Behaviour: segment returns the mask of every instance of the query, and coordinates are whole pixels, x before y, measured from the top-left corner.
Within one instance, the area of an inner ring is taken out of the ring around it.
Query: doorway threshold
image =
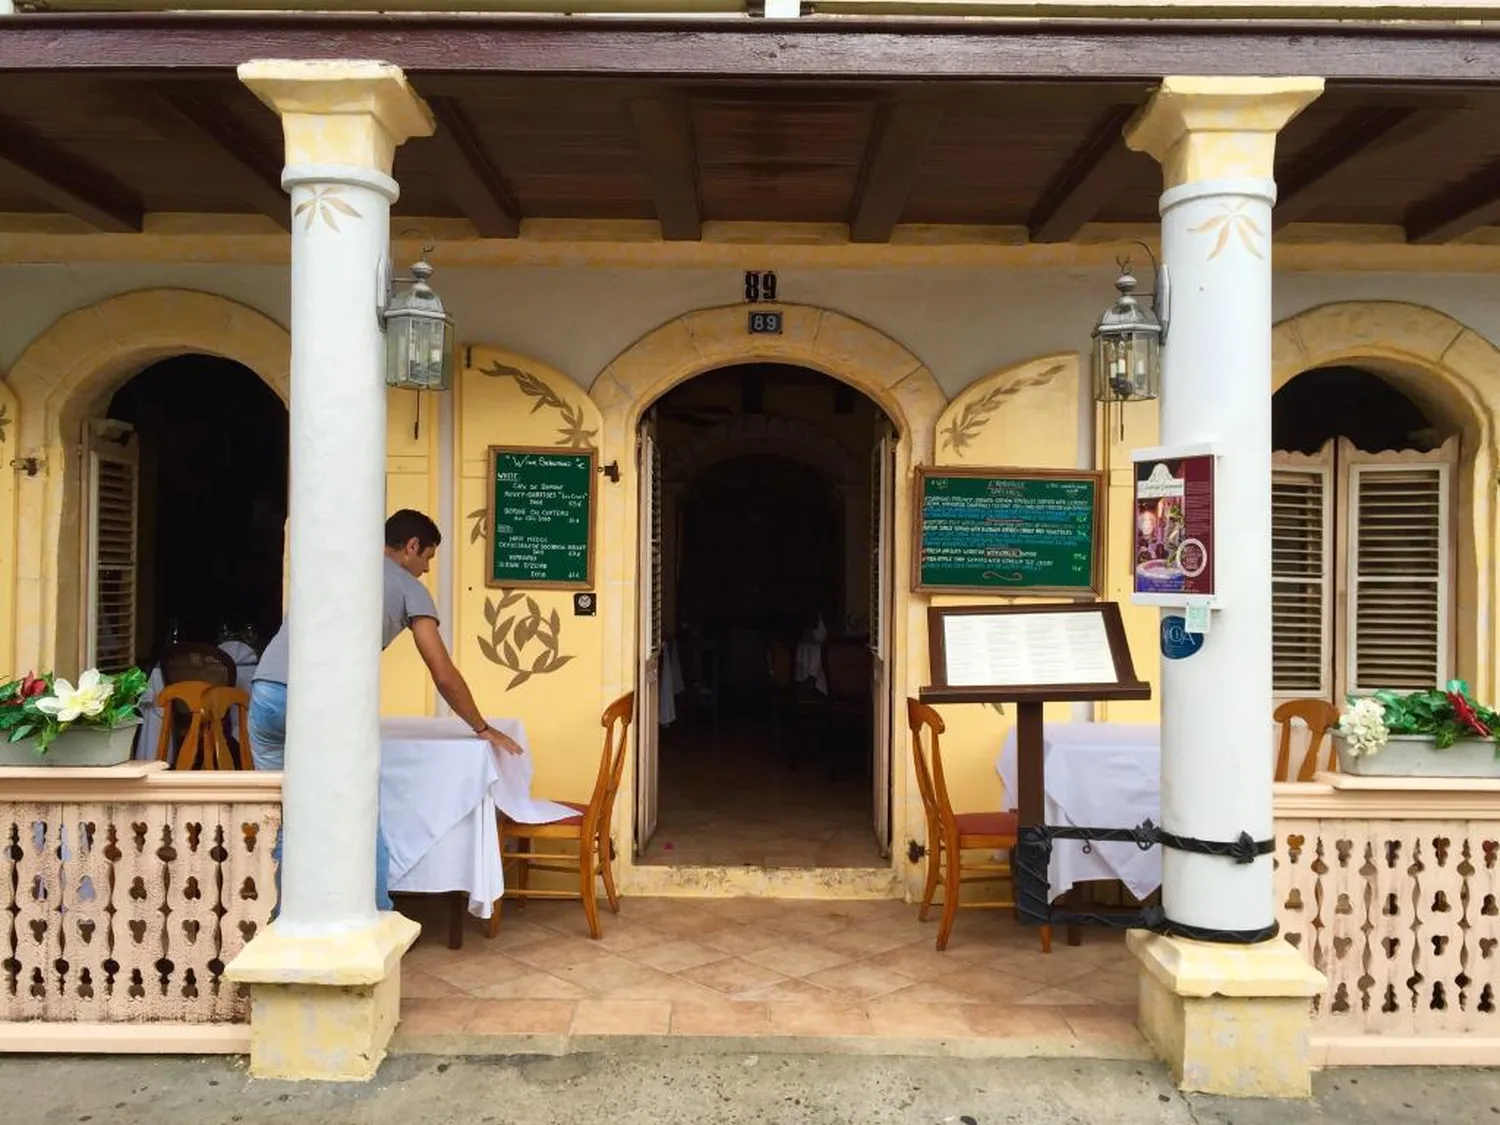
[[[621,891],[626,894],[646,896],[720,898],[750,897],[803,899],[814,898],[884,900],[905,898],[905,888],[899,872],[892,867],[808,867],[644,865],[639,864],[620,870]]]

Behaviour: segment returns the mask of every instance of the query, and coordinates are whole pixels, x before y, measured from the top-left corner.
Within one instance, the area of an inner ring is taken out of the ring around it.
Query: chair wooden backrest
[[[179,769],[193,769],[202,749],[204,720],[204,696],[214,685],[200,680],[186,680],[169,684],[156,694],[153,705],[160,710],[162,716],[156,751],[157,761],[168,761],[175,725],[176,708],[180,704],[189,714],[189,723],[172,768]]]
[[[1309,730],[1309,740],[1306,752],[1296,780],[1301,782],[1311,781],[1317,767],[1317,762],[1323,742],[1329,730],[1336,726],[1340,717],[1338,709],[1326,700],[1315,698],[1288,700],[1273,711],[1273,719],[1280,726],[1279,741],[1274,780],[1280,782],[1289,781],[1293,720],[1300,720]],[[1336,753],[1330,743],[1328,770],[1337,770]]]
[[[824,645],[823,663],[830,697],[835,700],[857,700],[868,699],[871,688],[871,655],[867,646],[859,642],[847,640],[833,640]]]
[[[599,770],[582,827],[582,838],[589,841],[597,831],[601,848],[608,847],[614,808],[624,769],[629,731],[634,715],[634,691],[625,694],[609,705],[602,714],[603,742]]]
[[[948,795],[941,759],[940,736],[945,730],[945,723],[935,708],[908,697],[908,723],[911,734],[914,763],[928,825],[929,848],[940,835],[957,837],[957,823]],[[925,728],[930,749],[924,748],[923,732]]]
[[[213,645],[184,642],[167,645],[162,652],[160,667],[164,683],[168,685],[183,681],[202,681],[214,686],[232,686],[236,684],[238,670],[234,661],[227,653]]]
[[[235,687],[213,687],[204,693],[204,705],[206,738],[212,748],[212,755],[205,754],[205,768],[230,769],[254,769],[249,743],[248,726],[249,693],[245,690]],[[233,752],[227,740],[226,729],[230,712],[238,708],[237,738],[238,756]],[[209,761],[215,763],[211,768]]]

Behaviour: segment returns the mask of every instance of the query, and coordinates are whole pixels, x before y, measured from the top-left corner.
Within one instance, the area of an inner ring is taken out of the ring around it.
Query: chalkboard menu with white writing
[[[917,473],[914,565],[916,590],[966,592],[1091,598],[1100,590],[1100,506],[1103,475],[1093,472],[983,468],[918,468]]]
[[[592,528],[597,462],[594,450],[504,447],[489,448],[489,558],[486,581],[490,587],[587,589],[593,586]]]

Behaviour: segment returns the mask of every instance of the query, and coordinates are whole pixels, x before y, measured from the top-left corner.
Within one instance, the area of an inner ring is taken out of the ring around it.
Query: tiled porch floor
[[[425,924],[423,936],[403,962],[403,1016],[393,1050],[462,1052],[600,1049],[605,1036],[622,1048],[627,1040],[685,1037],[725,1049],[849,1050],[864,1053],[1149,1057],[1134,1024],[1137,983],[1133,966],[1118,935],[1089,931],[1081,948],[1057,942],[1051,955],[1041,955],[1034,931],[1015,924],[1005,911],[963,911],[945,954],[934,951],[935,923],[919,924],[913,905],[883,901],[625,898],[620,916],[603,915],[604,937],[590,942],[577,902],[532,902],[522,914],[509,902],[501,935],[490,942],[472,919],[461,951],[448,950],[443,909],[435,900],[400,904]]]

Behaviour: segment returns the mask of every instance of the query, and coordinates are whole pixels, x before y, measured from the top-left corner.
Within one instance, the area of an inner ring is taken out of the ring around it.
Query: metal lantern
[[[1146,307],[1135,295],[1137,283],[1127,258],[1119,261],[1121,274],[1114,284],[1120,295],[1100,319],[1093,332],[1093,384],[1095,401],[1102,403],[1154,400],[1160,395],[1161,349],[1166,327],[1156,310],[1159,293],[1151,295],[1151,307]],[[1158,290],[1162,290],[1163,280],[1158,271]]]
[[[389,297],[382,314],[386,335],[386,382],[387,386],[405,389],[443,391],[452,387],[454,323],[428,282],[433,269],[424,258],[411,266],[411,278],[398,279],[410,286],[405,291]]]

